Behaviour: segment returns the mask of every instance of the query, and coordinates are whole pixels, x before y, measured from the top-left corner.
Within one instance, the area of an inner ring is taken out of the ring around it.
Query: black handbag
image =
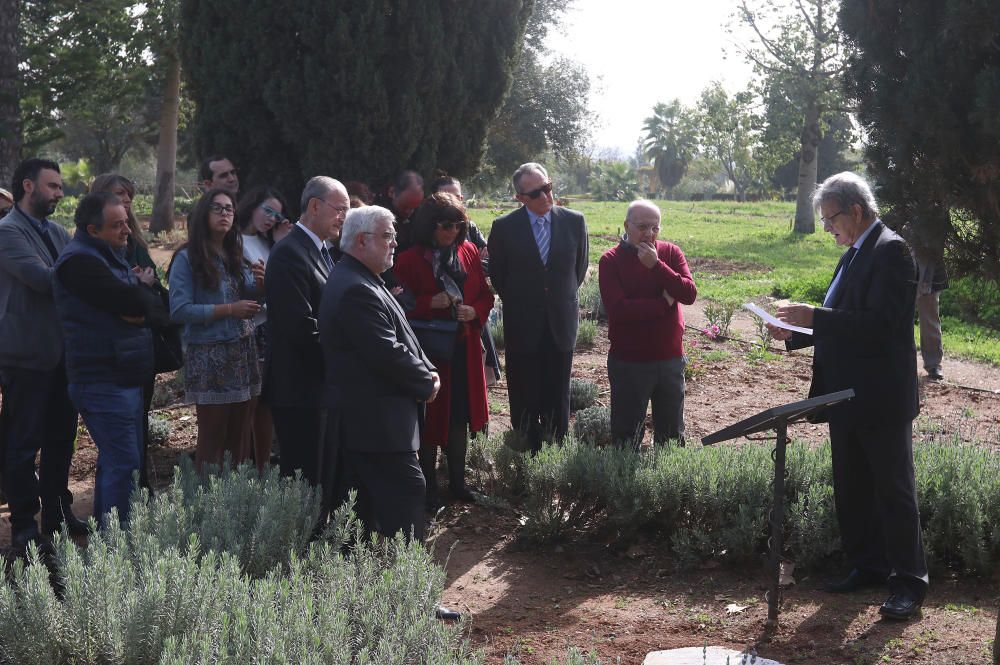
[[[458,331],[459,322],[455,320],[445,319],[419,320],[415,319],[408,322],[416,335],[421,347],[429,359],[441,361],[450,361],[454,354]]]

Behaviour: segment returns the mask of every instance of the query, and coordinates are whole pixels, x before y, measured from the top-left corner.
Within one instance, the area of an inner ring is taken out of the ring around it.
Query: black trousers
[[[142,386],[143,396],[143,432],[142,449],[139,478],[139,483],[140,487],[150,490],[152,489],[149,479],[149,473],[148,450],[150,443],[150,431],[149,427],[150,413],[155,385],[155,375]]]
[[[925,559],[916,494],[912,446],[912,422],[908,420],[874,425],[855,425],[835,421],[830,423],[835,500],[844,551],[856,569],[890,577],[890,586],[894,591],[907,590],[922,600],[928,585],[928,573]]]
[[[296,470],[301,470],[303,478],[314,486],[323,483],[328,475],[324,472],[326,465],[335,463],[334,453],[327,454],[329,438],[327,434],[327,409],[315,407],[271,407],[274,427],[281,444],[280,469],[282,476],[293,476]]]
[[[568,431],[570,407],[570,379],[573,356],[573,351],[564,352],[557,349],[547,323],[543,327],[542,339],[537,349],[530,352],[507,352],[506,357],[507,384],[512,426],[526,435],[533,451],[539,450],[543,440],[557,441],[562,439]]]
[[[8,500],[12,533],[37,532],[35,517],[41,505],[59,515],[60,500],[68,497],[68,480],[78,419],[78,415],[69,398],[64,363],[52,370],[41,371],[18,368],[4,368],[0,371],[4,400],[3,437],[6,443],[4,487]],[[35,458],[41,450],[37,479],[35,473]]]
[[[416,452],[365,453],[341,450],[345,488],[356,490],[358,494],[356,512],[370,533],[377,533],[391,538],[400,531],[422,542],[424,538],[425,481]]]

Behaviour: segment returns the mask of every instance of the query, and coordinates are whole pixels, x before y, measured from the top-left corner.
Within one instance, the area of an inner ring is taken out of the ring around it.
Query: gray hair
[[[521,165],[514,173],[512,177],[512,182],[514,190],[516,194],[521,194],[520,186],[520,182],[524,175],[530,172],[537,172],[546,180],[550,179],[546,170],[541,164],[530,162]]]
[[[339,188],[343,188],[343,185],[337,180],[327,176],[315,176],[307,182],[301,196],[300,203],[300,209],[304,212],[308,206],[309,201],[313,198],[325,199],[324,197],[331,192]]]
[[[369,233],[373,232],[378,222],[384,219],[392,223],[395,219],[393,213],[385,208],[373,205],[354,208],[348,211],[340,236],[339,245],[341,250],[346,253],[350,253],[355,248],[357,236],[363,233]]]
[[[631,221],[635,209],[642,208],[647,209],[651,211],[655,211],[662,219],[662,212],[658,206],[650,200],[644,199],[636,199],[630,203],[627,209],[625,220],[627,222]]]
[[[823,183],[819,184],[813,194],[812,201],[815,210],[819,211],[823,203],[833,201],[837,203],[841,210],[847,210],[852,206],[856,204],[861,207],[863,218],[868,220],[875,219],[878,215],[878,207],[871,187],[867,181],[856,173],[846,171],[828,177]]]

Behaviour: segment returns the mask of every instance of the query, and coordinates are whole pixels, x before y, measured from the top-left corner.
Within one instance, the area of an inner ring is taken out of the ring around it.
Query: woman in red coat
[[[486,281],[478,250],[473,243],[467,242],[468,218],[461,200],[451,194],[437,193],[427,198],[415,212],[411,224],[413,246],[398,255],[393,271],[400,282],[415,298],[416,305],[406,314],[412,320],[448,319],[458,321],[458,331],[451,357],[430,357],[439,370],[442,384],[437,398],[428,405],[419,458],[427,484],[427,510],[434,513],[438,506],[436,473],[437,449],[443,447],[448,460],[449,482],[452,497],[460,501],[474,502],[474,495],[465,482],[466,453],[469,435],[484,430],[488,420],[486,385],[480,335],[495,301]]]

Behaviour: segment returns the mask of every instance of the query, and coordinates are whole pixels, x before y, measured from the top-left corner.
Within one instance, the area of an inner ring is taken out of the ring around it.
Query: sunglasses
[[[526,192],[522,192],[522,195],[527,197],[531,199],[536,199],[543,194],[547,194],[551,193],[552,189],[552,182],[550,181],[538,188]]]
[[[213,202],[208,205],[209,210],[217,214],[222,215],[229,216],[235,214],[235,208],[231,205],[225,205]]]
[[[464,221],[454,222],[456,221],[438,221],[437,224],[438,227],[446,231],[450,231],[456,227],[460,231],[465,230],[466,224]]]

